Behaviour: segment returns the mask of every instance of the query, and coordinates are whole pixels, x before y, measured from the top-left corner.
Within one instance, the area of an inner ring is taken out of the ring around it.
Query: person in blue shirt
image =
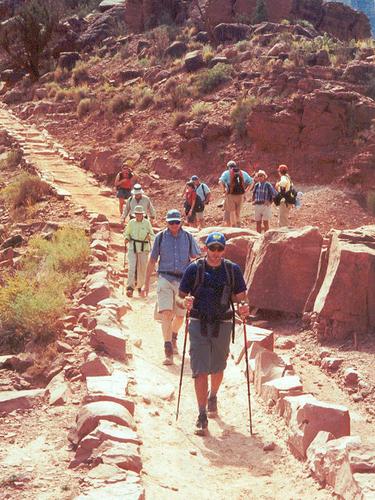
[[[240,169],[235,162],[232,160],[227,163],[227,169],[221,175],[219,179],[219,183],[223,188],[223,192],[225,196],[224,210],[229,216],[229,225],[233,227],[240,227],[242,206],[244,199],[244,195],[251,187],[253,180],[251,176],[245,171]]]
[[[177,354],[177,339],[178,331],[182,325],[185,312],[184,308],[177,304],[176,299],[178,295],[179,285],[184,272],[191,260],[197,257],[200,253],[199,245],[191,234],[182,228],[181,221],[181,214],[176,208],[168,211],[166,216],[167,228],[156,235],[147,266],[144,290],[144,295],[148,296],[150,285],[150,278],[158,261],[157,302],[157,319],[161,320],[161,324],[164,341],[164,348],[165,358],[162,364],[167,365],[173,364],[173,354]]]
[[[267,175],[264,170],[260,170],[255,174],[257,181],[254,187],[252,197],[255,208],[256,231],[260,233],[262,232],[262,220],[263,222],[264,232],[268,231],[269,227],[269,222],[272,217],[272,202],[277,193],[275,189],[269,181],[267,181]]]
[[[195,432],[199,435],[205,435],[208,427],[207,411],[209,416],[213,417],[217,415],[217,393],[221,384],[226,366],[233,323],[232,310],[230,306],[230,300],[239,303],[238,312],[241,317],[246,317],[249,313],[248,304],[244,303],[246,296],[246,285],[241,271],[238,265],[223,259],[226,242],[223,233],[213,232],[208,235],[205,243],[207,254],[206,258],[200,259],[190,264],[185,271],[180,284],[178,302],[190,311],[189,337],[190,341],[190,360],[199,412]],[[208,382],[210,374],[210,389]]]

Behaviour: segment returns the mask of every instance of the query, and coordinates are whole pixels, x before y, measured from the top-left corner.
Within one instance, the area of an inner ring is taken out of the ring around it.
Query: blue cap
[[[181,214],[179,210],[175,209],[172,209],[167,212],[166,219],[167,222],[174,221],[181,221]]]
[[[224,234],[219,232],[213,232],[208,235],[204,244],[208,247],[215,244],[222,245],[220,246],[225,247],[226,241]]]
[[[196,175],[192,175],[194,176],[191,176],[191,180],[194,181],[198,180],[200,178]]]

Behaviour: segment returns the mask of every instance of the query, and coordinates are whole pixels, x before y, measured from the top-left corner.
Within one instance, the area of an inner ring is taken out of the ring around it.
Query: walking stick
[[[248,399],[249,417],[249,421],[250,435],[252,435],[253,434],[252,429],[252,419],[251,408],[250,387],[249,373],[248,352],[247,341],[246,324],[244,319],[241,321],[243,322],[244,344],[245,355],[246,365],[247,390]]]
[[[187,339],[189,323],[189,311],[186,312],[185,321],[185,330],[184,337],[183,350],[181,366],[179,385],[178,399],[177,403],[176,418],[176,422],[178,419],[179,413],[179,409],[181,393],[183,374],[185,355]]]
[[[125,291],[125,268],[126,264],[127,248],[127,240],[125,240],[124,247],[124,254],[123,271],[123,282],[122,291],[122,295],[124,295]]]

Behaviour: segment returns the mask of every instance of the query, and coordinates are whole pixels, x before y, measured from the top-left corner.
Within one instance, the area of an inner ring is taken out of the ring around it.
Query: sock
[[[172,332],[172,339],[177,340],[178,336],[178,333]]]
[[[200,415],[205,414],[206,414],[206,407],[199,407],[199,413]]]
[[[210,391],[208,397],[208,399],[216,399],[216,397],[217,393],[212,393],[214,392]]]
[[[170,348],[172,347],[172,343],[169,341],[165,341],[164,344],[164,348]]]

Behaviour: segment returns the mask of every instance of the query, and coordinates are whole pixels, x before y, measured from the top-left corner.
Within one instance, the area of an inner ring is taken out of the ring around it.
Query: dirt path
[[[133,347],[135,378],[134,392],[137,399],[137,419],[140,433],[144,442],[142,449],[144,468],[143,477],[147,497],[161,499],[209,499],[214,496],[218,499],[319,499],[332,498],[328,491],[320,489],[304,470],[304,465],[292,457],[285,444],[285,431],[283,422],[267,411],[263,405],[253,398],[253,421],[255,436],[249,437],[247,412],[246,383],[242,367],[237,366],[230,360],[219,399],[221,417],[209,423],[210,435],[203,439],[193,435],[193,428],[196,416],[196,406],[187,358],[179,422],[175,424],[175,413],[180,363],[168,368],[162,366],[162,338],[159,325],[152,320],[155,297],[154,291],[147,300],[136,298],[132,301],[133,311],[125,316],[125,323],[132,342],[141,340],[141,347]],[[90,211],[105,213],[111,221],[118,220],[116,199],[107,199],[99,194],[101,190],[92,177],[60,156],[52,144],[44,144],[45,139],[34,129],[25,126],[4,109],[0,108],[0,125],[22,142],[26,157],[37,162],[39,170],[53,177],[55,183],[70,191],[74,202]],[[274,451],[264,452],[263,445],[273,440],[277,445]],[[47,477],[55,468],[45,459],[43,468]],[[120,268],[122,260],[121,254],[115,254],[112,264]],[[113,236],[113,250],[122,242],[119,234]],[[182,334],[178,341],[182,348]],[[67,432],[61,428],[61,435]]]

